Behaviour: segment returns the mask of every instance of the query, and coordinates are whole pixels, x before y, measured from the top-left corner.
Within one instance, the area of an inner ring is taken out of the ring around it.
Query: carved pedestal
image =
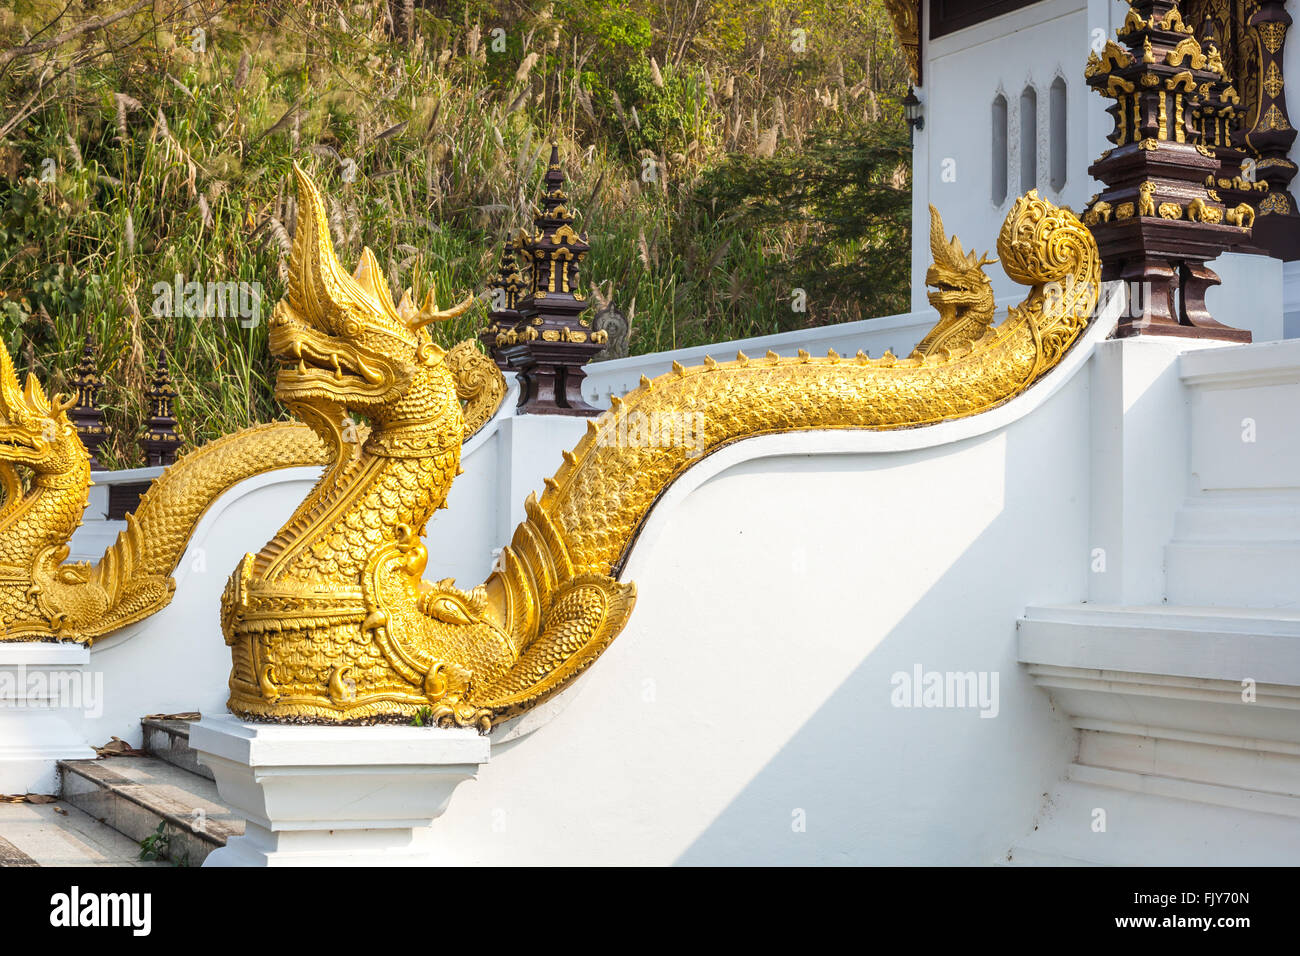
[[[112,430],[104,421],[104,413],[98,406],[98,396],[104,384],[97,371],[96,352],[93,340],[88,340],[83,349],[83,358],[73,373],[70,383],[73,387],[74,407],[69,411],[69,416],[89,454],[91,468],[97,470],[103,467],[97,455],[99,449],[109,436]]]
[[[585,364],[603,349],[604,343],[549,342],[536,340],[505,348],[503,354],[510,368],[519,374],[520,389],[518,407],[530,414],[554,414],[592,416],[600,415],[603,411],[587,403],[582,395],[582,381],[586,377]]]
[[[591,302],[578,289],[579,270],[590,249],[585,236],[574,230],[574,215],[564,188],[565,176],[559,164],[558,148],[553,145],[540,206],[536,211],[533,232],[522,231],[516,244],[527,268],[527,294],[517,300],[516,308],[523,321],[503,353],[511,368],[518,372],[520,384],[519,413],[595,416],[601,411],[587,404],[581,396],[582,367],[607,344],[608,334],[593,329],[589,318],[583,317]]]
[[[1221,280],[1205,263],[1224,248],[1242,240],[1240,228],[1204,223],[1193,237],[1176,222],[1143,223],[1135,217],[1093,228],[1103,252],[1102,281],[1123,280],[1131,289],[1136,282],[1146,290],[1139,309],[1130,307],[1129,313],[1120,319],[1115,335],[1119,338],[1142,334],[1154,334],[1251,342],[1251,332],[1226,326],[1213,319],[1205,305],[1205,292]]]
[[[247,820],[246,831],[206,859],[204,866],[332,866],[345,865],[424,866],[439,863],[427,828],[443,813],[457,785],[473,777],[489,756],[489,739],[472,730],[383,725],[367,726],[324,726],[253,723],[226,714],[205,717],[190,729],[190,743],[213,773],[222,799]]]
[[[145,396],[145,402],[150,414],[146,424],[146,430],[140,440],[140,446],[144,452],[147,466],[166,466],[175,462],[183,438],[176,428],[177,420],[174,414],[175,404],[178,394],[171,383],[166,350],[160,350],[153,377]]]

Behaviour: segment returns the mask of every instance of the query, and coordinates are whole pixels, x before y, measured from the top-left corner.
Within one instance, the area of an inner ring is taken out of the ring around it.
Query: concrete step
[[[141,720],[143,736],[143,749],[150,754],[175,766],[211,780],[214,779],[210,770],[198,762],[196,753],[189,747],[189,732],[190,720],[164,717],[146,717]]]
[[[1031,606],[1018,624],[1020,659],[1025,663],[1236,681],[1247,675],[1272,684],[1300,686],[1300,609],[1160,605],[1143,607],[1091,604]]]
[[[1166,548],[1167,597],[1171,603],[1198,602],[1218,606],[1268,609],[1282,607],[1294,613],[1300,606],[1294,583],[1300,578],[1300,541],[1193,541],[1173,540]]]
[[[229,837],[242,834],[245,822],[222,804],[213,781],[155,757],[133,757],[121,756],[92,761],[61,761],[64,800],[137,843],[155,838],[161,824],[166,843],[162,854],[173,863],[197,866],[214,850],[224,846]]]
[[[164,862],[140,861],[140,845],[63,800],[51,804],[0,803],[0,866],[10,867],[111,866],[166,866]]]
[[[1078,731],[1078,746],[1064,780],[1045,801],[1032,832],[1013,842],[1006,860],[1012,865],[1292,865],[1300,837],[1300,614],[1294,610],[1183,606],[1135,607],[1090,605],[1031,607],[1018,625],[1020,660]]]
[[[1300,845],[1300,820],[1265,812],[1216,806],[1201,802],[1103,785],[1078,778],[1100,779],[1096,769],[1075,766],[1049,797],[1038,816],[1036,828],[1012,845],[1006,861],[1009,865],[1204,866],[1294,866],[1296,846]]]

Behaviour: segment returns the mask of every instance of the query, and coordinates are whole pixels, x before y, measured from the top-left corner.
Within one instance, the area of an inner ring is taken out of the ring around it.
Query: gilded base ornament
[[[327,464],[331,460],[319,438],[304,424],[287,422],[255,426],[220,438],[182,456],[154,481],[117,540],[96,564],[67,562],[70,537],[79,525],[88,501],[90,458],[66,412],[76,399],[49,398],[32,375],[21,388],[9,354],[0,346],[0,489],[5,497],[0,508],[0,641],[65,641],[85,643],[154,614],[170,603],[175,587],[173,573],[200,518],[214,500],[243,479],[278,468]],[[492,362],[469,341],[448,352],[444,363],[464,412],[468,436],[499,409],[506,383]],[[364,440],[368,429],[356,428],[358,440]]]
[[[452,380],[424,324],[440,315],[429,303],[418,315],[394,306],[385,280],[368,250],[352,276],[336,260],[320,195],[308,176],[296,168],[300,212],[288,292],[270,319],[271,348],[280,362],[276,395],[325,439],[333,460],[325,475],[277,535],[259,553],[247,555],[229,581],[222,601],[222,628],[233,655],[230,711],[257,720],[330,723],[405,720],[422,711],[438,722],[488,729],[552,696],[581,674],[619,634],[634,606],[635,586],[616,579],[632,543],[659,495],[702,456],[738,439],[801,430],[907,428],[978,414],[1022,393],[1055,366],[1087,325],[1096,302],[1100,267],[1095,241],[1075,216],[1031,194],[1016,201],[1001,230],[997,245],[1006,273],[1032,291],[1000,326],[990,325],[992,297],[982,265],[936,234],[945,254],[929,277],[950,335],[941,333],[911,357],[769,356],[675,368],[627,395],[594,420],[538,498],[529,496],[524,520],[486,583],[468,590],[420,579],[428,557],[420,538],[459,470],[461,415]],[[703,427],[693,442],[629,441],[644,424],[685,409],[703,411]],[[337,424],[347,412],[365,415],[374,429],[360,445],[343,442]]]

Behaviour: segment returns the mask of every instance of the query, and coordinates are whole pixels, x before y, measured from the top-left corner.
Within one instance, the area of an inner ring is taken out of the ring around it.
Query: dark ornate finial
[[[1083,216],[1096,237],[1102,257],[1104,281],[1121,280],[1146,287],[1142,314],[1132,308],[1120,320],[1116,336],[1152,334],[1250,341],[1250,332],[1224,326],[1211,317],[1205,305],[1205,291],[1221,280],[1204,264],[1224,251],[1249,240],[1254,211],[1250,206],[1226,206],[1214,188],[1221,161],[1213,146],[1206,144],[1198,124],[1199,89],[1223,81],[1221,61],[1212,44],[1202,47],[1191,24],[1185,24],[1173,0],[1134,0],[1116,39],[1089,55],[1085,76],[1088,85],[1113,103],[1107,108],[1115,123],[1109,138],[1114,145],[1088,171],[1107,186]]]
[[[1196,34],[1199,41],[1202,45],[1213,42],[1215,43],[1219,42],[1218,29],[1213,17],[1209,12],[1206,12],[1198,29]]]
[[[151,383],[146,393],[146,401],[149,417],[146,431],[140,441],[148,466],[167,466],[175,461],[182,437],[176,428],[177,420],[174,416],[174,403],[178,394],[172,385],[169,373],[167,352],[163,348],[159,353]]]
[[[584,401],[580,391],[586,363],[606,345],[606,333],[592,329],[590,319],[581,317],[591,305],[578,288],[579,269],[590,249],[586,236],[574,231],[574,216],[564,189],[565,176],[559,162],[558,146],[553,143],[541,203],[535,211],[534,232],[521,231],[517,245],[525,267],[524,296],[515,304],[522,320],[515,344],[504,347],[504,355],[521,382],[519,407],[522,412],[545,414],[595,415],[601,412]]]
[[[559,162],[558,144],[553,143],[547,170],[543,178],[545,187],[543,199],[543,208],[548,212],[553,212],[567,201],[562,188],[566,178]]]
[[[520,273],[514,255],[515,248],[512,239],[507,239],[504,245],[502,259],[497,276],[488,289],[489,304],[488,323],[479,336],[489,355],[503,372],[510,367],[502,349],[517,342],[517,328],[523,318],[517,308],[518,302],[528,289],[525,280]]]
[[[93,337],[88,336],[84,346],[82,358],[71,377],[74,394],[75,405],[70,411],[70,418],[89,455],[91,469],[102,469],[102,464],[98,458],[98,451],[113,429],[104,423],[104,414],[97,404],[103,381],[98,372],[96,349]]]

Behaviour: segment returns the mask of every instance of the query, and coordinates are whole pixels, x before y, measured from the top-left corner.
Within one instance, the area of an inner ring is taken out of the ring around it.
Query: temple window
[[[1064,78],[1058,75],[1053,81],[1049,89],[1050,155],[1050,186],[1055,192],[1060,193],[1065,186],[1067,175],[1067,90]]]
[[[991,120],[992,142],[991,166],[992,177],[991,199],[995,206],[1001,206],[1006,199],[1008,190],[1008,106],[1006,97],[1000,93],[993,99]]]
[[[1038,135],[1037,130],[1037,93],[1033,86],[1026,86],[1020,97],[1020,127],[1019,131],[1020,177],[1020,192],[1024,193],[1036,188],[1038,179],[1037,154]]]

